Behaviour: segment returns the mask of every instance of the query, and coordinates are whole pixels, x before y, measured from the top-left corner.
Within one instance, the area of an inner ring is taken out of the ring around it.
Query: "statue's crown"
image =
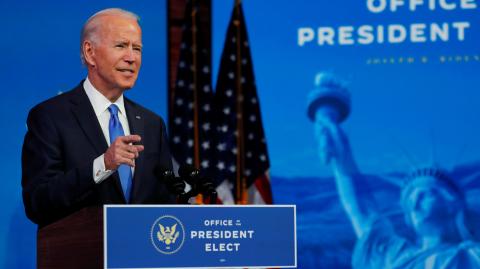
[[[434,182],[440,186],[448,189],[452,193],[459,197],[463,197],[463,194],[461,190],[454,180],[449,175],[446,171],[440,168],[433,166],[421,168],[415,170],[406,176],[404,184],[404,188],[403,190],[404,194],[408,193],[416,187],[420,183],[422,178],[428,177],[435,180]]]
[[[452,181],[452,180],[445,171],[437,167],[432,166],[430,167],[425,167],[417,169],[408,174],[406,180],[408,181],[415,180],[416,178],[429,176],[440,180],[447,181]]]

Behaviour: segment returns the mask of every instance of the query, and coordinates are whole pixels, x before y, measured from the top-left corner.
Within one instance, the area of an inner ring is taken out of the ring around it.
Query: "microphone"
[[[206,178],[203,178],[201,181],[200,186],[201,192],[205,194],[207,196],[209,196],[210,202],[210,204],[216,204],[217,202],[217,195],[218,197],[216,190],[212,181]]]
[[[155,170],[155,175],[163,182],[164,182],[167,187],[168,190],[176,195],[181,195],[185,194],[185,182],[178,178],[176,178],[172,170],[166,169],[161,166],[157,166]]]
[[[190,197],[196,196],[199,192],[210,198],[210,204],[216,204],[217,197],[217,193],[215,189],[214,185],[212,181],[206,178],[201,176],[200,170],[193,167],[189,165],[182,165],[179,169],[179,173],[180,177],[186,181],[186,182],[192,186],[192,190],[190,193],[193,195]]]
[[[179,176],[184,180],[190,185],[192,186],[192,188],[196,187],[197,184],[200,178],[200,171],[192,166],[190,165],[181,165],[178,171]]]

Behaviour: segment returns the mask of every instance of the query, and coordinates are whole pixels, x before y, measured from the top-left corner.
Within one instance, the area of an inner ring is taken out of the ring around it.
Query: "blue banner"
[[[480,75],[480,31],[479,0],[390,0],[300,1],[279,0],[273,1],[243,0],[242,5],[248,36],[255,78],[270,163],[271,184],[275,203],[297,205],[298,219],[298,267],[304,269],[353,269],[414,268],[451,269],[480,268],[480,124]],[[220,74],[220,62],[234,1],[213,1],[212,74]]]
[[[295,206],[104,206],[104,246],[105,268],[147,268],[198,267],[219,268],[270,267],[296,267],[296,243]]]

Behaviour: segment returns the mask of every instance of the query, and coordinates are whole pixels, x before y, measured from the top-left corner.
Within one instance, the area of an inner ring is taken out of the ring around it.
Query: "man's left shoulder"
[[[127,98],[125,98],[125,103],[127,111],[127,114],[131,112],[136,113],[137,113],[147,121],[160,121],[163,126],[164,122],[163,118],[154,112]],[[129,108],[134,111],[129,111],[128,112]]]

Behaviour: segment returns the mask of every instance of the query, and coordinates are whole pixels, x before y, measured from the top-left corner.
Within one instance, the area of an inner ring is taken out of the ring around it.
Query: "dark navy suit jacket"
[[[41,226],[51,223],[85,207],[106,204],[126,204],[117,171],[98,185],[93,180],[93,160],[107,151],[108,145],[92,106],[83,88],[83,82],[74,89],[39,104],[30,111],[27,121],[28,130],[24,140],[22,155],[22,177],[23,199],[27,217]],[[145,149],[136,160],[131,197],[131,204],[155,204],[174,203],[174,197],[168,193],[165,185],[156,177],[154,172],[157,167],[168,168],[172,167],[165,125],[162,119],[152,112],[125,98],[124,102],[131,134],[140,134]]]

